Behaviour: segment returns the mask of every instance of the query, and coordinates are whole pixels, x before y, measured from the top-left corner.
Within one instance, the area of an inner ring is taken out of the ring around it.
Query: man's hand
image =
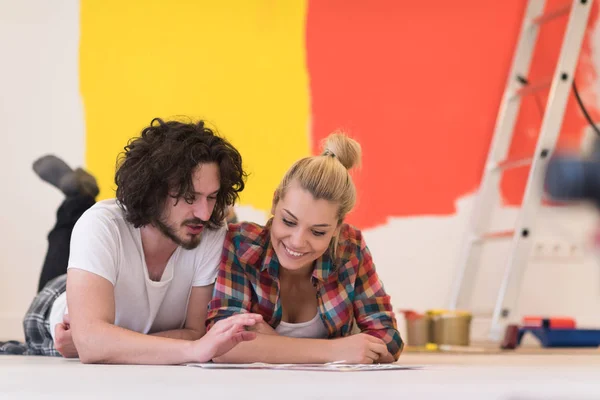
[[[279,335],[268,323],[263,320],[262,320],[253,325],[248,328],[249,331],[258,333],[262,334],[275,335]]]
[[[388,358],[389,353],[385,344],[382,340],[373,336],[363,333],[332,340],[332,346],[330,347],[333,361],[342,361],[349,364],[367,364],[378,363],[382,359]]]
[[[207,362],[214,358],[226,353],[238,344],[242,342],[252,340],[256,338],[256,333],[247,331],[245,327],[250,327],[263,320],[260,314],[243,313],[235,315],[217,322],[213,326],[202,338],[192,343],[194,355],[194,359],[198,360],[198,362]]]
[[[55,342],[54,344],[56,349],[63,357],[68,358],[76,358],[79,356],[77,350],[73,341],[70,326],[70,319],[68,314],[65,314],[63,318],[63,322],[56,325],[55,330]]]

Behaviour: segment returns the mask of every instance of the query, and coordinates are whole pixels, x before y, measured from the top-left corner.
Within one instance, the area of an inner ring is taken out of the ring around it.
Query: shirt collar
[[[270,232],[272,224],[272,218],[270,218],[265,225],[264,230],[264,235],[261,235],[260,239],[260,243],[256,243],[263,249],[263,258],[261,268],[261,272],[267,270],[269,274],[274,277],[278,277],[279,273],[279,263],[276,252],[274,250],[271,240]]]

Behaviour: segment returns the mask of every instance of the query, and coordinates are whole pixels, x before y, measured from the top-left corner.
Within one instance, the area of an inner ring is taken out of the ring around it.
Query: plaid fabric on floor
[[[60,353],[55,349],[50,330],[48,318],[52,306],[57,297],[61,295],[66,289],[66,283],[67,275],[64,274],[48,282],[42,291],[37,294],[25,316],[23,323],[26,341],[26,351],[21,354],[33,355],[60,356]]]
[[[15,341],[0,342],[0,355],[32,355],[61,356],[54,347],[53,341],[49,329],[49,323],[47,319],[51,309],[52,305],[58,296],[66,290],[66,281],[67,275],[65,274],[52,280],[46,285],[42,291],[37,294],[29,308],[24,318],[23,324],[26,339],[26,343]]]
[[[0,355],[23,355],[27,354],[27,347],[24,343],[16,341],[10,341],[6,342],[0,342]]]

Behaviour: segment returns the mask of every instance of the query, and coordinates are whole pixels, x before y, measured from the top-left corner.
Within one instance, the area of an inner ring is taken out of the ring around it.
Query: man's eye
[[[295,223],[284,218],[283,217],[283,221],[285,225],[292,227],[296,225]]]
[[[196,199],[195,196],[187,196],[185,197],[184,198],[185,202],[190,205],[194,203]]]

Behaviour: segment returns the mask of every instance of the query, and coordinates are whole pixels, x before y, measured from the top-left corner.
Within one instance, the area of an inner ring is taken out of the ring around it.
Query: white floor
[[[367,399],[371,400],[392,398],[496,399],[528,400],[549,399],[600,399],[600,351],[597,355],[528,355],[475,355],[469,356],[404,354],[402,364],[425,365],[421,369],[380,372],[321,372],[249,370],[243,371],[211,370],[182,366],[163,367],[140,366],[82,365],[77,361],[52,358],[9,356],[0,356],[0,399],[166,399],[285,399]]]

